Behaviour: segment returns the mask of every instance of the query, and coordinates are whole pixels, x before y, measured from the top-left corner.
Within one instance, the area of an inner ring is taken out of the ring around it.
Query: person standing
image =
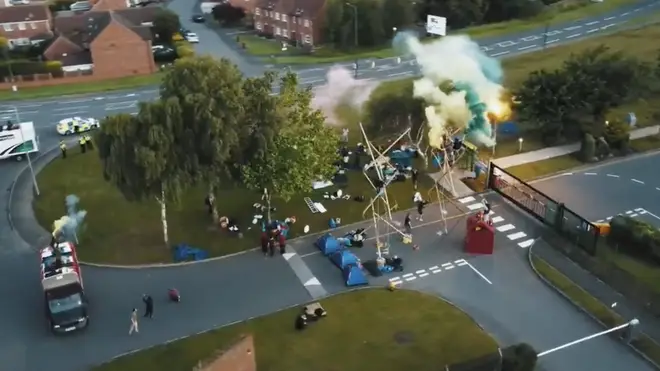
[[[417,209],[418,215],[417,220],[419,221],[423,221],[423,212],[425,205],[426,207],[426,202],[422,200],[419,200],[417,203]]]
[[[418,170],[416,169],[412,169],[411,174],[411,178],[414,190],[417,190],[418,186]]]
[[[143,294],[143,298],[142,299],[145,304],[145,312],[144,317],[148,318],[152,318],[153,316],[153,300],[151,296],[146,294]]]
[[[139,334],[137,309],[133,308],[130,319],[131,323],[129,330],[129,335],[132,335],[133,331],[134,332]]]
[[[95,149],[94,148],[94,147],[91,136],[86,134],[87,135],[84,135],[86,145],[90,151]]]
[[[64,141],[61,140],[59,143],[59,147],[61,151],[62,155],[62,158],[65,159],[67,158],[67,147]]]
[[[81,149],[81,153],[86,153],[86,143],[85,138],[84,136],[80,136],[79,139],[79,144]]]
[[[404,232],[410,236],[412,234],[411,217],[409,212],[407,212],[404,221]]]

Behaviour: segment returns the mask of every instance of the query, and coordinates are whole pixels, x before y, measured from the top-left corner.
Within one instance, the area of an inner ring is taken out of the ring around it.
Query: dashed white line
[[[593,21],[585,24],[588,26],[594,25],[599,23],[599,21]]]
[[[510,230],[515,229],[515,228],[516,227],[511,224],[507,224],[499,227],[497,227],[497,230],[501,232],[505,232]]]
[[[635,217],[639,215],[636,213],[634,213],[629,216],[631,217]]]
[[[446,269],[444,270],[449,270],[454,268],[454,266],[449,266],[444,268]]]
[[[432,273],[435,274],[439,273],[442,271],[439,269],[435,270],[432,270]]]
[[[476,200],[473,196],[469,196],[458,200],[459,202],[464,204],[465,203],[472,202]]]
[[[511,52],[509,51],[506,51],[497,53],[491,55],[491,57],[496,57],[508,54]]]
[[[416,279],[418,277],[416,277],[412,276],[414,277],[409,277],[404,280],[408,281],[412,281]]]
[[[607,174],[608,177],[616,178],[620,178],[620,176],[618,175],[611,174]]]
[[[482,204],[484,203],[476,203],[467,206],[469,210],[473,210],[472,211],[486,207]]]
[[[625,16],[629,15],[630,13],[631,12],[626,12],[621,14],[622,17]]]
[[[518,48],[519,52],[520,51],[528,49],[537,47],[537,45],[535,44],[533,45],[531,45],[523,47]]]
[[[514,241],[518,239],[523,238],[527,236],[524,232],[516,232],[518,233],[511,234],[507,236],[510,240]]]
[[[494,223],[498,223],[504,221],[504,218],[500,217],[501,216],[497,216],[495,217],[494,217],[490,220]]]
[[[595,29],[591,29],[586,32],[587,34],[597,32],[601,29],[597,28]]]
[[[660,188],[658,187],[654,188],[659,191],[660,191]]]
[[[574,34],[566,37],[566,39],[569,39],[577,37],[581,35],[581,33],[576,33],[578,34]]]
[[[419,275],[420,274],[425,273],[425,270],[417,270],[415,273]]]
[[[519,246],[523,248],[526,248],[534,244],[535,239],[531,239],[518,243]]]
[[[468,264],[466,261],[460,261],[462,262],[458,262],[457,265],[458,266],[464,266]]]
[[[632,180],[631,178],[631,181],[641,184],[645,184],[644,182],[633,178]]]
[[[390,278],[389,281],[391,282],[396,281],[400,281],[400,277],[397,276],[397,277]]]
[[[404,273],[403,278],[407,278],[412,276],[415,274],[411,273],[407,273],[409,274],[405,274]]]
[[[554,43],[560,41],[560,39],[553,39],[548,41],[545,43],[548,44]]]
[[[598,174],[596,173],[584,173],[584,175],[586,175],[593,176]]]
[[[616,16],[611,16],[613,17],[608,17],[603,20],[608,21],[616,18]]]
[[[628,215],[633,213],[633,211],[631,210],[629,210],[624,213]]]
[[[633,210],[636,212],[640,212],[645,210],[642,208],[637,208]]]
[[[609,216],[611,217],[607,217],[606,220],[609,221],[613,219],[613,217]]]
[[[440,268],[437,266],[432,266],[434,267],[430,267],[429,270],[436,270]]]
[[[425,277],[429,275],[429,273],[425,273],[427,272],[420,274],[419,275],[420,279],[421,278]]]
[[[451,263],[445,263],[441,265],[443,266],[441,267],[445,267],[450,266],[453,264]]]
[[[645,210],[643,210],[638,213],[641,215],[647,214],[647,211]]]

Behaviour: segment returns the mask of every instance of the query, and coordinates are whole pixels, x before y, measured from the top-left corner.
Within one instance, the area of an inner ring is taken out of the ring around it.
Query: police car
[[[99,120],[93,118],[71,117],[59,121],[56,127],[58,134],[63,135],[68,135],[85,132],[95,129],[99,128],[100,124]]]

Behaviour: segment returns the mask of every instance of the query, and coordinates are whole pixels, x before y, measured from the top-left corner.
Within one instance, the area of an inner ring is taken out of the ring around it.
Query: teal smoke
[[[467,139],[477,145],[491,146],[495,143],[492,138],[492,128],[490,123],[487,118],[487,107],[485,103],[483,103],[478,94],[469,83],[462,82],[454,82],[454,90],[465,92],[465,98],[466,104],[472,114],[472,118],[467,124],[464,133]]]
[[[499,85],[503,83],[504,73],[500,61],[496,59],[489,56],[482,51],[476,43],[472,43],[469,47],[468,53],[467,54],[471,56],[471,58],[477,62],[480,67],[483,74],[488,80]]]

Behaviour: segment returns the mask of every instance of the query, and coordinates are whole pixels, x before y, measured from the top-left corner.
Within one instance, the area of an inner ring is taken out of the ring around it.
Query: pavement
[[[345,290],[339,271],[311,247],[311,239],[291,242],[293,257],[266,259],[254,252],[180,267],[139,269],[84,267],[83,274],[92,305],[91,327],[83,333],[57,338],[50,335],[43,320],[43,305],[38,279],[39,275],[34,253],[46,232],[36,224],[30,206],[33,194],[28,171],[12,182],[25,167],[25,163],[1,162],[0,186],[8,191],[1,201],[12,221],[0,224],[0,267],[8,283],[0,285],[0,297],[7,298],[0,307],[0,327],[5,335],[0,338],[0,363],[6,371],[70,371],[83,370],[120,354],[133,351],[315,299]],[[425,216],[430,224],[419,224],[414,233],[421,249],[415,253],[392,238],[392,251],[406,259],[406,272],[398,276],[373,279],[374,286],[396,277],[404,286],[447,297],[469,313],[503,344],[525,341],[543,350],[601,330],[535,278],[523,258],[528,241],[535,236],[535,225],[519,211],[508,208],[494,195],[503,225],[497,239],[497,253],[491,257],[467,257],[459,248],[464,231],[462,214],[473,211],[479,200],[474,199],[447,206],[445,215],[438,207],[429,206]],[[137,101],[156,98],[157,90],[143,90],[17,103],[22,120],[34,121],[44,157],[33,162],[36,170],[49,160],[47,150],[56,146],[60,137],[55,134],[52,124],[60,118],[76,115],[101,117],[111,113],[136,112]],[[541,364],[545,370],[646,370],[650,368],[622,345],[609,338],[599,338],[583,345],[542,359]],[[547,43],[552,44],[585,37],[618,20],[638,14],[655,3],[642,2],[637,7],[623,9],[609,15],[548,29]],[[535,50],[543,38],[542,32],[497,40],[485,46],[486,51],[497,57]],[[386,79],[413,75],[416,67],[405,60],[378,60],[374,69],[362,69],[371,63],[361,62],[360,77]],[[157,299],[153,323],[143,320],[139,336],[127,337],[130,309],[140,305],[141,293],[151,293]],[[326,66],[298,71],[304,84],[322,84]],[[165,302],[166,289],[175,285],[183,294],[183,302],[177,305]],[[174,0],[169,6],[188,20],[194,8],[180,0]],[[200,48],[217,48],[217,55],[228,56],[231,45],[200,44]],[[221,38],[184,22],[185,26],[198,33],[201,39]],[[375,256],[372,246],[357,252],[364,258]],[[448,217],[447,228],[432,221]],[[6,119],[7,112],[0,109],[0,119]],[[396,218],[402,220],[404,215],[398,212]],[[625,168],[618,172],[622,180]]]

